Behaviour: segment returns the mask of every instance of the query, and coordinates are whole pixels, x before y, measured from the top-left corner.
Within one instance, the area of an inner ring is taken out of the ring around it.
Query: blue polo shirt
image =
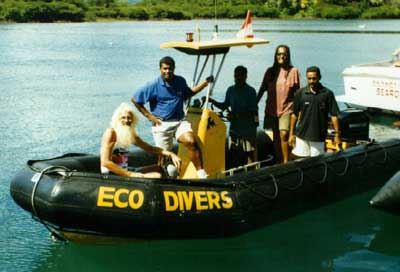
[[[133,94],[133,98],[138,104],[143,104],[149,103],[151,113],[157,117],[164,121],[173,120],[180,120],[184,118],[183,104],[186,99],[193,95],[191,88],[189,88],[184,78],[180,76],[175,75],[170,83],[164,81],[161,76],[161,75],[154,80],[148,83]]]

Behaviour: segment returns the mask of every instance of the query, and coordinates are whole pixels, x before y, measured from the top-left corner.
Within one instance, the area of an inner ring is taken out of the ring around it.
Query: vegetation
[[[319,18],[344,19],[363,18],[367,19],[388,18],[400,18],[400,0],[276,0],[217,0],[218,5],[215,10],[215,0],[97,0],[0,0],[0,21],[21,22],[44,22],[67,21],[73,22],[92,21],[107,19],[133,19],[137,20],[160,19],[172,19],[176,20],[198,18],[215,18],[243,18],[247,9],[252,10],[253,16],[268,18]]]

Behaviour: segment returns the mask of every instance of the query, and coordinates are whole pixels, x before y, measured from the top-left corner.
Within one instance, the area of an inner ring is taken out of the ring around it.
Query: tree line
[[[1,0],[0,5],[0,21],[19,22],[45,22],[68,21],[73,22],[94,21],[106,19],[138,20],[159,19],[170,19],[177,20],[199,18],[243,18],[249,8],[252,12],[253,16],[263,18],[317,18],[340,19],[352,19],[361,18],[366,19],[389,18],[400,18],[400,0],[276,0],[146,0],[138,1],[118,0]]]

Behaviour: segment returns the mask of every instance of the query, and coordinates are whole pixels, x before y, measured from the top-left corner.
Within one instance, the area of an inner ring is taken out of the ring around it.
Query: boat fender
[[[370,206],[387,211],[394,214],[400,215],[400,170],[395,175],[391,177],[387,183],[380,189],[370,201]]]

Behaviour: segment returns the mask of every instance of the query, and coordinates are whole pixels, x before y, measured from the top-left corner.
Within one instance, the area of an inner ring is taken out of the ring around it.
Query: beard
[[[115,127],[114,128],[115,131],[117,136],[116,147],[128,148],[131,143],[133,145],[136,134],[136,132],[134,128],[130,126],[124,125],[120,123]]]

